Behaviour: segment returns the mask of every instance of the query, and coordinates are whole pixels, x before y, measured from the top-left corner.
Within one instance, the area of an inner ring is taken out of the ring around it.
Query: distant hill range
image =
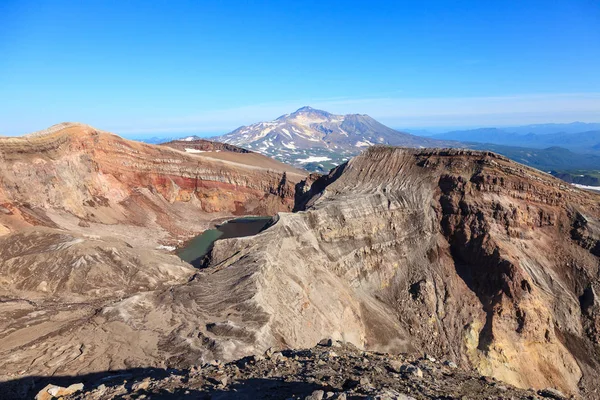
[[[363,114],[336,115],[309,107],[303,107],[290,114],[285,114],[274,120],[241,127],[230,133],[213,138],[213,140],[245,148],[307,170],[324,172],[346,161],[370,146],[382,144],[416,148],[435,147],[468,148],[478,150],[491,150],[519,162],[548,172],[553,171],[600,170],[600,124],[589,124],[585,123],[532,125],[502,129],[496,128],[486,128],[449,132],[428,137],[410,133],[394,130]],[[195,135],[181,140],[196,140]],[[573,180],[578,183],[578,177],[574,175]]]
[[[454,140],[464,142],[490,143],[499,145],[528,147],[541,149],[551,147],[561,147],[576,152],[594,154],[600,154],[600,123],[573,123],[571,124],[549,124],[507,128],[484,128],[452,131],[428,137],[440,140]]]
[[[290,114],[285,114],[272,121],[256,123],[248,126],[243,126],[226,135],[213,138],[214,140],[250,149],[302,168],[310,170],[326,171],[356,155],[370,146],[379,144],[421,148],[426,147],[457,147],[458,143],[449,141],[427,138],[397,131],[382,124],[367,115],[361,114],[337,115],[308,107],[303,107]]]

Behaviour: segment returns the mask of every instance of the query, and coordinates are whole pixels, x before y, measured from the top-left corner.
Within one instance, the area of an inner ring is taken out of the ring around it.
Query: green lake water
[[[209,229],[192,239],[183,247],[177,251],[177,255],[183,260],[191,264],[196,267],[201,267],[214,244],[217,240],[230,238],[250,236],[254,235],[260,232],[272,221],[272,217],[244,217],[230,220],[218,226],[214,229]]]

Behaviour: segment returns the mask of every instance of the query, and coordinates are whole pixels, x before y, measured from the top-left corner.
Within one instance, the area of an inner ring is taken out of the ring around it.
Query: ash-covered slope
[[[209,266],[190,276],[188,280],[168,288],[153,288],[103,305],[86,318],[80,318],[66,329],[8,348],[0,354],[0,370],[6,371],[3,379],[46,373],[50,364],[54,374],[61,375],[148,366],[190,367],[215,359],[228,360],[263,352],[268,348],[308,348],[324,337],[331,337],[369,350],[432,355],[520,387],[554,388],[591,399],[598,397],[598,333],[600,309],[597,298],[600,245],[600,196],[573,188],[550,176],[489,152],[373,147],[314,183],[297,185],[297,204],[306,211],[279,214],[271,227],[256,236],[216,241]]]
[[[45,131],[21,137],[0,138],[0,233],[16,231],[26,226],[41,225],[100,235],[107,234],[125,237],[142,245],[173,244],[205,229],[212,218],[249,214],[270,214],[291,209],[294,195],[293,185],[303,177],[301,172],[283,164],[273,162],[266,167],[244,162],[244,154],[225,160],[199,154],[189,154],[163,146],[155,146],[127,140],[82,124],[67,123],[54,126]],[[134,237],[129,234],[133,228],[139,233]]]
[[[243,126],[228,134],[215,138],[215,140],[247,148],[299,167],[314,171],[326,171],[356,155],[366,148],[376,144],[382,144],[412,147],[434,147],[451,146],[452,142],[430,139],[396,131],[380,123],[367,115],[354,114],[344,115],[336,115],[309,107],[303,107],[292,113],[281,116],[274,121],[257,123],[249,126]]]

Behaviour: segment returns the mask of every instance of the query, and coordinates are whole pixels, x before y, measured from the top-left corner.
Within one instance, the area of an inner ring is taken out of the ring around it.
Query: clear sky
[[[366,113],[393,127],[472,126],[509,125],[547,122],[600,121],[600,0],[441,1],[149,1],[32,1],[0,0],[0,133],[7,135],[27,133],[63,121],[81,121],[115,133],[152,135],[165,132],[222,133],[251,122],[269,120],[307,104],[336,113]]]

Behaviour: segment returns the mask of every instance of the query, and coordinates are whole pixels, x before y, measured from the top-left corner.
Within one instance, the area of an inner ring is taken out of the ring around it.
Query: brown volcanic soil
[[[41,251],[36,236],[15,239],[13,234],[4,238],[9,254],[4,262],[7,315],[0,325],[0,379],[24,382],[33,375],[68,375],[145,367],[187,368],[220,359],[228,361],[269,349],[309,348],[325,336],[368,350],[391,354],[408,353],[412,360],[423,353],[456,363],[461,371],[473,371],[524,388],[555,387],[568,395],[598,400],[600,304],[598,300],[600,255],[600,195],[571,187],[546,174],[489,152],[374,147],[323,177],[298,184],[297,213],[280,212],[274,224],[256,236],[216,241],[207,269],[191,270],[162,254],[149,274],[134,273],[137,267],[155,260],[151,250],[143,253],[121,241],[112,241],[52,230]],[[57,272],[43,275],[46,259],[56,260]],[[154,159],[163,171],[188,162],[164,163]],[[53,218],[33,207],[28,218]],[[92,276],[101,264],[109,281]],[[53,190],[50,184],[38,196],[52,199]],[[93,261],[92,245],[106,258]],[[287,189],[278,191],[280,200],[289,198]],[[118,178],[131,182],[126,168]],[[502,398],[500,392],[488,391],[487,397]],[[93,297],[119,287],[113,295]],[[186,156],[174,150],[171,160]],[[191,382],[201,391],[203,379]],[[84,272],[78,267],[86,259]],[[150,160],[138,165],[155,165]],[[443,382],[443,374],[433,378]],[[75,284],[86,278],[86,285]]]
[[[73,231],[115,235],[140,245],[155,246],[159,243],[174,243],[204,230],[212,219],[235,215],[271,215],[279,211],[289,210],[293,205],[294,184],[305,176],[302,172],[272,160],[265,161],[263,166],[248,154],[237,153],[224,157],[227,162],[216,160],[220,156],[213,157],[188,154],[165,147],[133,142],[82,124],[65,123],[54,126],[43,132],[22,137],[0,139],[0,234],[16,231],[26,226],[37,225],[66,228]]]
[[[286,173],[303,177],[307,175],[306,171],[282,163],[264,155],[236,146],[230,144],[211,141],[202,139],[192,141],[178,140],[161,144],[161,146],[165,146],[189,153],[199,157],[205,157],[217,160],[221,160],[230,165],[235,165],[239,164],[243,165],[256,167],[268,170],[285,171]],[[198,154],[189,150],[200,150]]]

